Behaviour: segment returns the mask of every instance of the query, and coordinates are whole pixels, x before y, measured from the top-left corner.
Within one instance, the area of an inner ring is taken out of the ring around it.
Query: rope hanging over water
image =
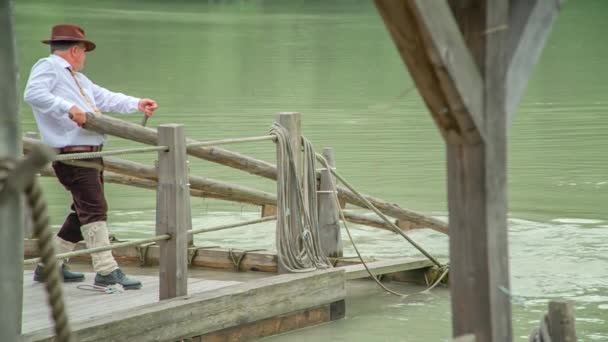
[[[288,272],[307,272],[317,269],[323,269],[332,267],[330,262],[324,255],[320,247],[315,164],[315,153],[311,142],[303,138],[304,153],[303,164],[303,176],[301,182],[297,174],[294,159],[293,147],[289,139],[289,135],[285,128],[276,123],[271,128],[270,134],[277,137],[277,219],[276,244],[279,264]],[[298,196],[289,196],[295,192]]]

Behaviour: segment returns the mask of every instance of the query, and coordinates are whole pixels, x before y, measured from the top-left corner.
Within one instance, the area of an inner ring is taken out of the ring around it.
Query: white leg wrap
[[[81,226],[81,231],[86,243],[87,248],[93,248],[106,246],[110,245],[109,237],[106,222],[102,221],[98,221]],[[118,266],[111,252],[112,251],[105,251],[91,254],[94,271],[103,275],[106,275],[118,268]]]
[[[55,234],[54,241],[55,254],[61,254],[70,252],[74,250],[77,244],[64,240]],[[60,266],[62,265],[64,260],[58,260],[58,265]],[[38,263],[39,267],[44,265],[42,263]]]
[[[76,244],[72,242],[64,240],[58,236],[56,235],[55,234],[54,241],[55,253],[57,254],[61,254],[70,252],[74,250],[76,246]],[[59,265],[63,264],[63,260],[59,260]]]

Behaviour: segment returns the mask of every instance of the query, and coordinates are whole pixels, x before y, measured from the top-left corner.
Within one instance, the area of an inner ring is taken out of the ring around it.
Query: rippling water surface
[[[393,45],[371,1],[147,1],[44,1],[20,0],[15,4],[22,89],[32,63],[49,52],[39,41],[47,37],[51,25],[61,22],[80,22],[99,48],[88,56],[86,73],[92,80],[113,90],[157,99],[161,108],[148,124],[183,123],[190,137],[207,139],[265,135],[278,111],[302,111],[304,133],[318,147],[333,146],[340,172],[364,192],[443,218],[446,214],[444,146]],[[549,298],[570,298],[576,302],[577,326],[581,341],[608,341],[608,164],[605,159],[608,148],[608,82],[608,46],[604,43],[608,25],[605,15],[608,2],[600,0],[570,1],[554,29],[509,133],[510,252],[515,335],[522,342],[545,310]],[[349,286],[348,317],[343,321],[274,338],[281,341],[336,340],[341,341],[418,341],[445,340],[450,334],[449,296],[446,289],[436,289],[429,295],[418,294],[421,288],[402,286],[399,290],[413,294],[400,300],[377,290],[371,282],[354,282]],[[155,197],[152,191],[108,185],[111,229],[123,238],[148,236],[153,230]],[[197,244],[244,248],[274,248],[273,224],[260,225],[197,236]],[[257,217],[258,208],[210,200],[192,199],[195,228]],[[387,232],[354,226],[355,239],[364,254],[379,257],[417,255],[403,240]],[[191,160],[191,172],[274,192],[274,183],[199,160]],[[54,180],[44,180],[54,226],[61,225],[70,198]],[[424,230],[409,235],[439,258],[447,259],[447,238],[437,233]],[[274,162],[273,146],[266,142],[233,147],[238,151]],[[22,105],[23,132],[36,129],[30,109]],[[108,147],[123,148],[137,145],[113,137]],[[132,160],[152,162],[153,155],[135,155]],[[123,117],[140,123],[140,116]],[[354,254],[346,243],[346,255]]]

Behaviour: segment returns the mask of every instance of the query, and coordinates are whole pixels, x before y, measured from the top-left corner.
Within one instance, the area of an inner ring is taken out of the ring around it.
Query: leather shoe
[[[64,263],[61,266],[61,274],[64,282],[80,282],[84,281],[85,277],[83,273],[70,271],[69,267]],[[43,281],[43,266],[38,265],[34,272],[34,281],[41,282]]]
[[[105,287],[117,284],[120,284],[125,290],[140,289],[142,286],[141,282],[135,279],[129,278],[123,273],[121,269],[117,269],[106,275],[102,275],[97,272],[95,279],[95,285]]]

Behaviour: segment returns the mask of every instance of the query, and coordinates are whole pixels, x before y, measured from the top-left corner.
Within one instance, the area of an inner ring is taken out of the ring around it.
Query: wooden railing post
[[[573,342],[577,341],[575,326],[574,308],[572,302],[561,300],[554,300],[549,302],[548,311],[548,319],[549,333],[552,342]]]
[[[286,129],[289,135],[289,139],[293,147],[293,155],[296,168],[296,173],[301,180],[302,172],[302,147],[301,138],[302,134],[301,125],[301,114],[296,112],[282,112],[277,114],[276,121],[278,123]],[[289,272],[281,266],[281,261],[278,264],[277,270],[279,274]],[[293,196],[293,200],[288,200],[292,203],[296,203],[298,195],[294,190],[289,196]],[[295,225],[295,220],[298,215],[289,215],[288,221]],[[277,160],[279,154],[278,145],[277,143]],[[297,210],[297,208],[288,208],[289,211],[293,210]]]
[[[318,202],[318,210],[321,248],[325,256],[336,258],[343,256],[343,247],[340,228],[339,210],[338,203],[337,205],[333,191],[337,190],[331,185],[335,183],[335,179],[330,170],[325,169],[325,165],[321,164],[322,169],[319,187]],[[331,168],[335,167],[334,149],[327,147],[323,149],[322,153]]]
[[[191,229],[190,204],[189,189],[187,169],[187,158],[183,125],[169,124],[158,127],[158,146],[168,146],[168,152],[159,152],[158,161],[158,180],[156,230],[157,235],[170,234],[172,239],[159,242],[160,249],[159,264],[159,279],[160,283],[159,296],[160,300],[186,295],[188,271],[187,266],[187,257],[188,237],[187,230]]]

